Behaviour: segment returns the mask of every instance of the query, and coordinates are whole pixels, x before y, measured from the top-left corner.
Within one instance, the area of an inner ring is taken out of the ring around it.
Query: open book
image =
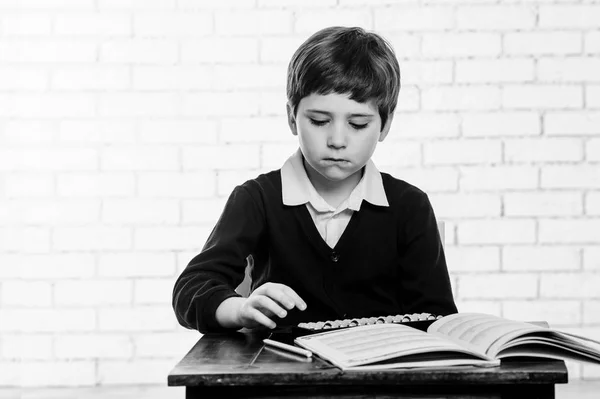
[[[515,357],[538,357],[569,360],[578,360],[600,363],[600,342],[579,336],[524,322],[514,321],[490,315],[473,313],[457,313],[442,318],[432,323],[425,332],[400,324],[376,324],[325,332],[296,338],[294,342],[298,345],[329,361],[344,370],[379,370],[406,367],[442,367],[458,365],[495,366],[500,365],[500,359]]]

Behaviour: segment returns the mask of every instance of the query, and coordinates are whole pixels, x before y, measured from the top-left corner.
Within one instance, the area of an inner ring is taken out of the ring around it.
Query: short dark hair
[[[328,27],[317,32],[307,39],[296,51],[292,57],[288,67],[287,86],[287,97],[295,116],[300,99],[313,94],[329,94],[333,92],[340,94],[348,94],[351,99],[361,103],[373,99],[377,104],[383,127],[396,108],[400,86],[400,69],[394,52],[390,44],[381,36],[358,27]]]

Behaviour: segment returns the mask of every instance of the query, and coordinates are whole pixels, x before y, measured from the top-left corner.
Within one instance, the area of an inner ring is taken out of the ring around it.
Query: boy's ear
[[[298,134],[297,130],[297,126],[292,106],[288,101],[286,104],[287,117],[288,119],[288,124],[291,130],[292,134],[296,136]]]
[[[394,115],[393,113],[390,113],[388,117],[385,125],[382,130],[381,129],[379,140],[377,141],[381,142],[386,138],[389,132]]]

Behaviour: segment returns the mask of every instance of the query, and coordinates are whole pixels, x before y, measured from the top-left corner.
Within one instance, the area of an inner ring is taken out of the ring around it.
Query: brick
[[[111,224],[133,224],[137,225],[160,224],[177,224],[180,219],[179,202],[174,199],[109,199],[103,201],[102,217],[102,221]]]
[[[401,71],[402,69],[402,65],[407,61],[411,61],[421,58],[421,41],[420,37],[411,33],[390,32],[389,34],[386,34],[386,39],[391,45],[398,59],[401,60]],[[436,60],[435,62],[440,62],[440,60]]]
[[[248,180],[253,179],[261,173],[268,171],[266,170],[261,171],[254,169],[241,169],[237,170],[229,170],[219,171],[219,177],[217,180],[217,195],[221,197],[229,197],[234,188]],[[274,165],[273,169],[280,168],[288,157],[284,157],[284,161],[280,163],[276,168]],[[292,151],[285,153],[287,154],[292,155]],[[263,166],[263,168],[268,169],[268,167]]]
[[[490,246],[476,247],[454,247],[450,246],[445,248],[445,252],[449,273],[472,272],[483,273],[496,272],[500,270],[500,248]]]
[[[588,108],[600,108],[600,85],[596,86],[588,85],[586,88],[586,97],[585,101]]]
[[[298,143],[295,141],[289,141],[291,142],[272,144],[266,143],[262,145],[262,149],[260,161],[260,166],[265,169],[270,170],[280,168],[284,163],[298,148]],[[255,175],[249,178],[257,177]]]
[[[580,139],[562,138],[542,138],[522,139],[515,139],[505,140],[504,145],[504,162],[515,163],[523,162],[527,163],[536,162],[550,162],[579,161],[583,159],[582,143]]]
[[[286,83],[287,67],[282,63],[277,65],[216,65],[214,68],[214,89],[221,91],[225,90],[268,89],[278,88],[284,90]]]
[[[160,144],[215,144],[218,140],[218,132],[217,134],[218,125],[216,121],[212,120],[191,120],[177,119],[175,120],[155,120],[149,121],[145,120],[140,122],[139,131],[139,141],[143,143]],[[221,130],[224,122],[225,121],[221,121]]]
[[[127,361],[107,360],[98,362],[97,377],[101,384],[112,385],[152,384],[161,384],[166,376],[173,369],[173,359],[164,360],[148,359],[146,360],[136,360],[135,362]]]
[[[459,299],[455,301],[460,312],[469,312],[490,314],[492,315],[501,316],[501,304],[499,301],[491,300],[467,300]]]
[[[88,40],[72,39],[28,39],[16,38],[12,40],[6,40],[0,41],[0,62],[5,63],[80,63],[94,63],[96,60],[97,46],[95,42]]]
[[[465,218],[492,217],[501,215],[501,199],[499,195],[478,193],[479,194],[447,193],[431,195],[430,199],[434,207],[437,217],[441,219]]]
[[[452,29],[454,26],[454,20],[453,9],[450,7],[427,7],[404,6],[400,7],[373,8],[374,18],[375,24],[374,29],[381,31],[395,31],[399,30],[414,31],[431,31]]]
[[[223,118],[220,122],[220,127],[219,140],[226,143],[252,143],[275,142],[295,141],[286,122],[281,120],[281,118],[269,117],[255,117],[253,118]]]
[[[526,56],[553,55],[562,55],[579,54],[582,50],[582,45],[581,34],[577,32],[570,32],[537,31],[533,32],[509,32],[504,35],[503,48],[503,52],[508,55],[522,55]]]
[[[588,273],[580,273],[576,274],[568,273],[556,273],[552,274],[544,274],[540,275],[540,297],[545,298],[561,299],[576,298],[600,298],[600,292],[597,287],[600,286],[600,274]]]
[[[468,191],[488,191],[518,189],[535,189],[538,185],[538,168],[531,166],[495,166],[482,167],[478,166],[461,167],[460,184],[461,189]]]
[[[288,10],[259,9],[257,10],[219,10],[215,11],[215,33],[219,36],[242,36],[265,35],[286,35],[292,32],[294,13]]]
[[[552,59],[542,59],[538,60],[537,73],[539,81],[562,82],[600,82],[600,78],[597,72],[600,68],[600,59],[596,59],[588,57],[575,58],[569,57],[570,58]]]
[[[595,246],[589,247],[584,248],[583,253],[583,266],[585,270],[600,270],[600,246]]]
[[[459,277],[458,297],[462,299],[521,299],[536,298],[538,289],[538,276],[531,274],[515,274],[488,273],[484,274],[479,274],[463,275]]]
[[[404,61],[400,64],[402,79],[402,85],[412,85],[421,86],[427,84],[452,83],[453,79],[453,66],[451,61]]]
[[[422,37],[422,52],[424,57],[453,57],[476,56],[498,56],[501,52],[501,35],[494,33],[425,33]]]
[[[171,12],[167,13],[163,12],[152,12],[150,13],[135,13],[133,16],[133,31],[135,36],[140,37],[148,36],[151,37],[178,37],[201,36],[209,35],[214,31],[212,14],[205,12]]]
[[[414,112],[420,110],[421,106],[421,94],[418,88],[413,86],[407,86],[403,88],[403,94],[399,97],[395,112]],[[278,110],[282,108],[281,106],[276,107]]]
[[[563,135],[567,136],[596,135],[600,134],[600,112],[595,112],[587,111],[547,112],[544,116],[544,132],[548,135]]]
[[[437,167],[433,168],[425,167],[417,167],[415,168],[404,168],[388,169],[391,174],[397,177],[417,186],[426,192],[439,192],[456,191],[458,188],[458,171],[452,167]]]
[[[445,111],[461,111],[486,110],[499,109],[501,104],[501,92],[500,88],[491,86],[448,86],[444,87],[436,87],[424,88],[422,91],[422,109],[426,110]]]
[[[214,172],[202,171],[203,172],[161,173],[155,172],[141,174],[138,178],[138,189],[140,197],[165,198],[206,198],[214,196],[216,188],[216,175]]]
[[[92,277],[95,271],[95,260],[93,255],[89,254],[65,253],[31,254],[17,253],[19,254],[0,254],[0,264],[9,264],[13,266],[9,268],[0,268],[0,278],[15,278],[29,280],[49,280],[73,278],[88,278]]]
[[[465,113],[461,114],[462,126],[462,132],[464,136],[480,137],[497,136],[529,136],[541,134],[540,117],[537,112],[528,112],[524,111],[510,112],[503,111],[498,113]]]
[[[92,174],[88,173],[72,173],[58,174],[56,177],[57,194],[63,197],[114,197],[133,196],[135,188],[135,179],[133,173],[105,172]]]
[[[213,66],[200,66],[202,65],[188,66],[173,65],[165,66],[133,66],[133,86],[134,90],[149,91],[192,90],[196,90],[200,89],[205,90],[212,88],[215,77]]]
[[[312,34],[317,31],[330,26],[333,24],[337,26],[360,26],[368,29],[372,29],[372,20],[370,10],[362,8],[353,8],[349,9],[339,9],[321,10],[317,11],[301,9],[294,13],[294,32],[302,34]]]
[[[501,162],[502,157],[502,142],[495,140],[467,139],[465,140],[441,140],[425,143],[424,148],[424,163],[430,165],[480,164]]]
[[[182,224],[200,224],[213,225],[216,223],[224,208],[225,202],[225,198],[215,198],[200,200],[182,200]]]
[[[172,299],[172,294],[174,283],[172,278],[164,279],[158,279],[155,278],[151,279],[137,279],[134,283],[134,304],[160,304],[167,305],[171,303]]]
[[[154,147],[128,146],[111,147],[103,149],[101,156],[101,169],[109,171],[174,171],[180,168],[179,150],[175,147],[159,146]]]
[[[580,301],[538,300],[533,301],[506,301],[502,303],[503,313],[503,317],[515,320],[526,321],[547,321],[551,327],[567,326],[581,323]]]
[[[589,28],[594,29],[596,28],[600,19],[600,5],[579,5],[575,7],[567,5],[541,5],[539,8],[539,19],[538,24],[541,28],[568,29],[570,28],[581,29]]]
[[[287,65],[296,49],[306,40],[306,37],[265,37],[261,38],[259,49],[259,59],[261,63],[279,63]]]
[[[145,11],[150,10],[171,10],[175,8],[176,4],[176,0],[97,0],[97,6],[99,10],[107,9],[114,10],[112,9],[125,10],[141,10]]]
[[[105,143],[109,144],[124,143],[132,143],[136,142],[136,125],[134,121],[130,120],[65,120],[60,122],[56,141],[70,143]]]
[[[156,64],[160,65],[169,64],[173,64],[178,61],[179,55],[178,44],[174,41],[158,39],[154,39],[135,38],[133,39],[114,39],[103,42],[100,46],[99,53],[99,61],[103,63],[134,64]]]
[[[588,140],[585,144],[585,159],[589,161],[600,161],[600,139],[596,138],[597,139],[592,139]]]
[[[53,332],[78,331],[90,331],[95,329],[96,325],[96,318],[95,311],[91,309],[0,309],[0,316],[3,321],[0,325],[0,332],[23,332],[27,333],[36,332],[44,333]]]
[[[12,252],[37,253],[48,252],[50,249],[50,232],[48,228],[36,227],[4,227],[0,229],[0,253],[5,252]]]
[[[550,191],[540,191],[542,192],[524,193],[504,193],[504,214],[507,216],[558,216],[581,215],[583,212],[583,203],[581,194],[576,192]]]
[[[197,64],[232,63],[252,63],[258,61],[259,43],[257,38],[235,37],[237,38],[223,38],[217,38],[188,40],[181,42],[181,59],[184,64]]]
[[[89,251],[112,250],[126,250],[131,248],[132,236],[130,228],[122,227],[117,227],[90,226],[86,227],[62,227],[54,229],[52,237],[53,248],[57,250]]]
[[[26,198],[47,197],[54,194],[55,177],[49,173],[30,173],[12,172],[5,177],[4,184],[4,194],[6,199],[15,198]]]
[[[62,362],[58,361],[46,362],[25,362],[20,365],[28,372],[21,374],[20,382],[22,387],[54,387],[77,386],[92,386],[96,384],[96,366],[95,361],[91,360],[85,361],[70,361]]]
[[[98,310],[99,327],[100,331],[109,331],[128,332],[132,331],[149,332],[170,331],[174,330],[176,322],[171,306],[139,306],[141,307],[127,308],[123,307],[115,308],[102,308]]]
[[[591,53],[600,53],[600,32],[594,31],[589,31],[584,36],[584,53],[590,54]]]
[[[600,235],[597,234],[600,228],[600,219],[548,219],[539,221],[539,242],[544,243],[600,243]]]
[[[185,94],[182,99],[182,112],[184,116],[201,117],[213,116],[217,117],[228,116],[237,116],[246,117],[258,115],[260,107],[260,98],[258,102],[256,93],[242,92],[232,92],[214,93],[193,93]],[[280,104],[284,114],[285,112],[285,101]]]
[[[459,244],[525,244],[535,242],[536,234],[536,228],[535,221],[531,220],[517,220],[497,219],[495,220],[467,220],[461,221],[458,225],[458,239]]]
[[[270,7],[276,6],[277,7],[304,6],[317,7],[328,7],[336,5],[336,0],[274,0],[258,0],[258,6],[261,7],[265,6]],[[320,9],[315,11],[320,12]]]
[[[520,271],[555,271],[576,270],[580,269],[581,261],[580,251],[577,247],[564,246],[505,246],[502,250],[502,270],[519,272]]]
[[[403,141],[391,140],[377,146],[372,158],[376,164],[382,167],[392,166],[393,167],[398,167],[415,166],[421,164],[421,147],[420,143],[413,141]]]
[[[94,280],[92,281],[59,281],[54,284],[55,303],[60,306],[88,306],[121,305],[130,304],[132,299],[132,282],[127,280]],[[110,295],[105,294],[110,291]]]
[[[111,278],[114,277],[126,278],[135,277],[148,277],[173,276],[175,272],[175,254],[167,252],[145,252],[138,251],[129,253],[101,253],[98,257],[98,276]]]
[[[502,91],[502,106],[505,108],[525,108],[542,109],[547,108],[551,109],[576,108],[581,108],[583,105],[583,93],[581,87],[562,85],[537,85],[535,86],[505,86]]]
[[[9,280],[2,283],[1,298],[0,302],[6,307],[16,306],[17,307],[46,307],[51,306],[52,298],[52,287],[50,283],[46,282],[34,282],[12,281]]]
[[[96,200],[88,200],[84,201],[78,200],[45,200],[22,200],[6,202],[0,202],[7,211],[6,215],[0,214],[0,224],[54,225],[52,226],[94,223],[99,221],[100,207],[100,201]]]
[[[134,248],[138,250],[181,250],[200,249],[204,244],[213,226],[207,227],[166,227],[140,227],[135,230],[134,244]]]
[[[52,76],[51,85],[53,89],[74,91],[93,90],[111,90],[128,89],[130,86],[130,73],[129,68],[125,67],[93,66],[79,67],[55,68]]]
[[[143,333],[141,334],[136,334],[132,337],[136,350],[136,357],[141,358],[174,357],[183,357],[198,340],[200,336],[197,331],[185,330],[187,331],[172,333],[163,333],[165,332],[150,334]]]
[[[40,144],[49,144],[55,140],[58,123],[54,121],[40,120],[16,120],[12,121],[8,121],[4,126],[3,140],[5,144],[18,143],[26,143],[34,146]]]
[[[98,101],[98,114],[103,117],[170,117],[178,115],[179,111],[179,98],[177,94],[173,93],[126,93],[107,93],[99,94]]]
[[[482,6],[463,5],[456,8],[456,27],[460,30],[473,30],[477,31],[488,30],[529,30],[533,29],[536,23],[536,8],[522,5],[516,6],[501,5],[495,6],[486,5]]]
[[[594,165],[548,165],[541,169],[541,188],[583,188],[587,189],[596,188],[600,188],[600,168]]]
[[[0,351],[3,359],[23,361],[24,360],[50,360],[53,356],[53,340],[51,335],[15,335],[3,334],[2,339],[0,342]]]
[[[54,349],[57,359],[128,359],[132,357],[134,348],[131,340],[128,335],[111,334],[88,334],[84,335],[78,334],[63,334],[55,338]]]
[[[184,9],[202,9],[209,8],[207,9],[225,8],[230,9],[247,8],[254,8],[256,4],[256,0],[222,0],[218,2],[208,2],[208,3],[204,0],[178,0],[177,4],[179,8]]]
[[[600,215],[600,192],[590,192],[585,195],[585,214],[590,215]]]
[[[49,93],[38,93],[36,94],[15,94],[12,98],[13,103],[12,106],[13,112],[12,116],[20,118],[51,118],[55,119],[67,117],[95,117],[96,105],[94,96],[90,94],[74,93],[65,94]]]
[[[10,66],[0,66],[0,90],[18,90],[22,91],[35,90],[44,90],[48,88],[49,76],[48,70],[40,67]]]
[[[459,83],[485,83],[524,82],[529,82],[534,80],[535,67],[534,66],[534,60],[530,59],[526,59],[512,58],[513,59],[471,60],[455,60],[456,65],[455,80]]]
[[[3,36],[7,36],[50,35],[52,28],[52,20],[50,16],[51,15],[27,13],[21,11],[16,13],[3,13],[2,25],[1,26]]]
[[[583,324],[600,324],[600,300],[593,300],[589,301],[583,301]]]
[[[256,144],[241,145],[215,145],[183,148],[182,156],[184,169],[188,170],[193,169],[214,169],[218,170],[223,169],[235,169],[258,168],[260,159],[260,147]]]
[[[395,115],[387,140],[393,140],[397,138],[420,138],[455,137],[459,135],[460,131],[460,119],[456,114],[450,113],[436,113],[426,112],[410,113],[402,112]]]
[[[66,8],[71,9],[94,9],[94,0],[15,0],[17,1],[9,0],[4,0],[3,3],[7,3],[7,7],[13,8],[18,5],[19,10],[32,9],[30,10],[38,11],[41,9],[62,9]]]
[[[101,13],[96,12],[92,13],[67,13],[54,16],[54,32],[59,35],[72,35],[83,36],[87,35],[96,36],[128,36],[132,34],[131,19],[127,14],[117,13]]]

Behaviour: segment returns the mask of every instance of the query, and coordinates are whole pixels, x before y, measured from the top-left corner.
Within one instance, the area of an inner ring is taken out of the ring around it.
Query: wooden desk
[[[437,369],[433,370],[406,369],[372,372],[344,372],[317,358],[310,360],[279,352],[263,346],[264,333],[239,332],[232,334],[211,334],[203,336],[191,350],[175,367],[168,376],[168,386],[186,386],[186,398],[279,398],[283,397],[338,398],[481,398],[554,398],[554,384],[568,382],[567,370],[563,361],[503,362],[500,367],[486,368],[466,367]]]

